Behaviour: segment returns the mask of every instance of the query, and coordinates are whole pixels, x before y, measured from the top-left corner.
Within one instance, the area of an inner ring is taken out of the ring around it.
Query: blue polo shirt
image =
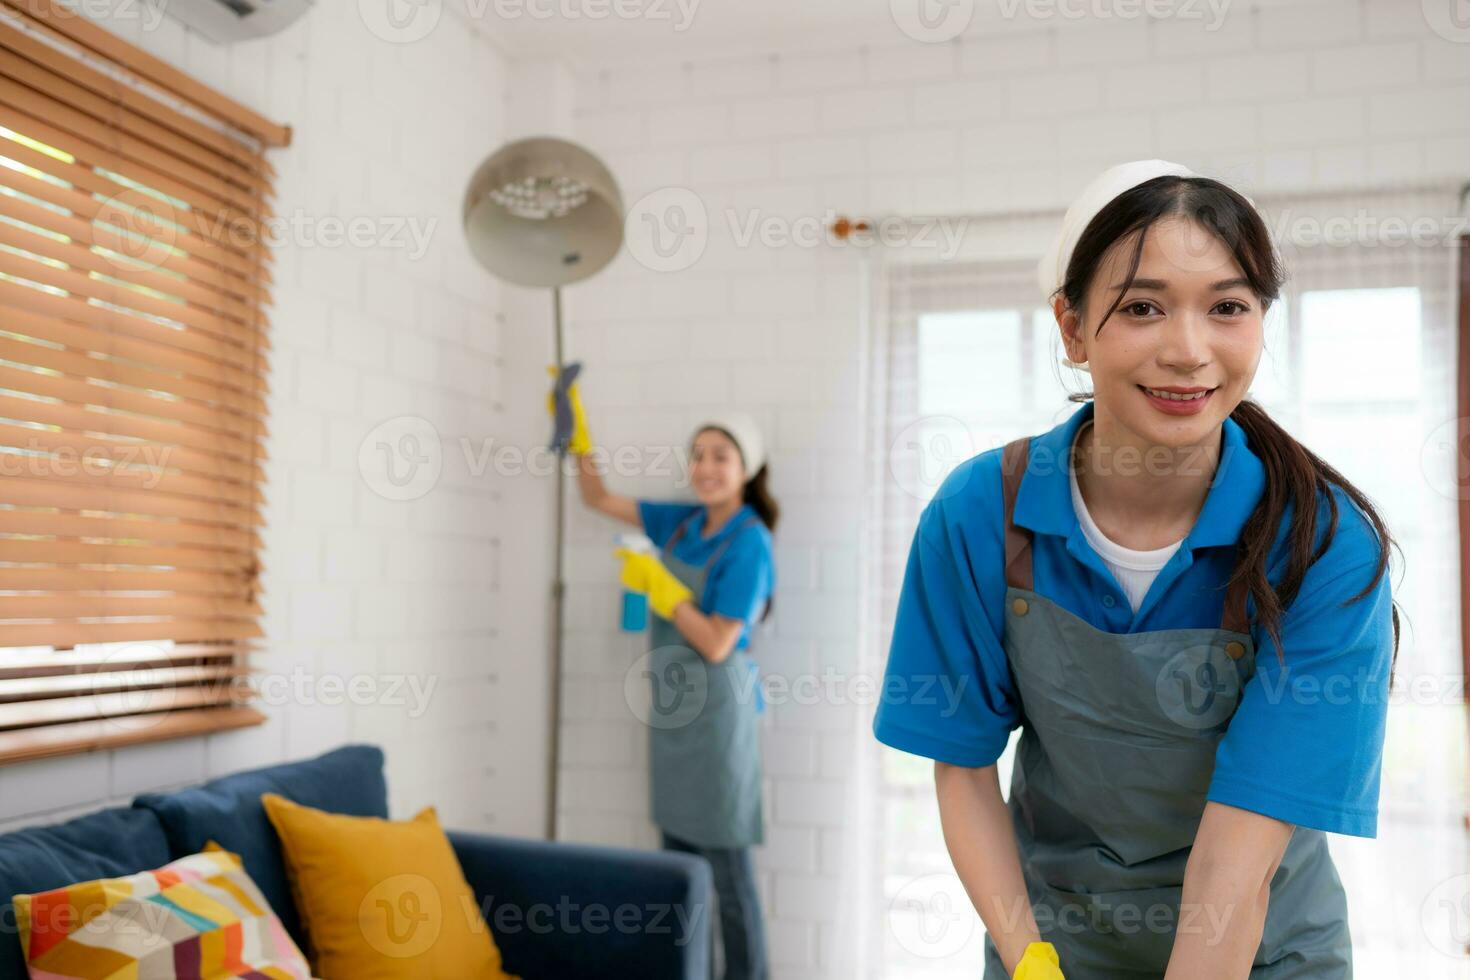
[[[719,614],[744,623],[734,649],[747,649],[749,629],[773,591],[775,574],[771,533],[752,506],[745,504],[709,538],[703,538],[706,514],[703,504],[637,500],[643,530],[657,547],[662,549],[681,521],[693,514],[691,522],[673,549],[673,555],[679,560],[703,567],[726,539],[733,539],[708,574],[698,605],[702,612]],[[752,526],[740,527],[750,518],[756,518]]]
[[[1370,582],[1381,550],[1371,524],[1345,493],[1334,487],[1340,518],[1327,553],[1312,564],[1280,625],[1286,676],[1268,633],[1252,626],[1257,665],[1218,748],[1207,798],[1297,825],[1364,837],[1375,836],[1393,637],[1388,573],[1358,602],[1342,605]],[[921,515],[906,565],[882,692],[872,728],[877,740],[901,750],[960,766],[983,767],[997,762],[1022,715],[1002,641],[1005,591],[1001,447],[973,456],[950,473]],[[1084,536],[1072,505],[1066,461],[1078,429],[1094,415],[1090,400],[1065,421],[1031,440],[1029,463],[1016,497],[1014,520],[1033,532],[1034,591],[1111,634],[1219,626],[1237,539],[1265,489],[1265,470],[1236,421],[1224,420],[1219,466],[1195,525],[1155,579],[1137,611]],[[1289,504],[1268,559],[1267,578],[1276,585],[1285,571]],[[1316,546],[1320,546],[1330,517],[1325,493],[1319,501]],[[917,696],[923,681],[930,696]]]

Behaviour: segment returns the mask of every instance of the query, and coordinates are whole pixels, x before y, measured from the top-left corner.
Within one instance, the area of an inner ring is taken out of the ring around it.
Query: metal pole
[[[565,581],[564,576],[564,544],[566,501],[566,483],[565,462],[568,455],[559,453],[556,458],[556,485],[554,577],[552,591],[550,718],[548,769],[548,805],[546,819],[546,839],[556,840],[557,823],[560,721],[562,697],[562,655]],[[562,312],[560,287],[553,287],[555,361],[559,377],[564,365]]]

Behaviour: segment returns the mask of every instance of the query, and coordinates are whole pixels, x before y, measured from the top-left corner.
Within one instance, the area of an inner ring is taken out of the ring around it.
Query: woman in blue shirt
[[[710,418],[697,427],[691,442],[690,476],[697,503],[638,500],[609,492],[589,454],[592,448],[575,382],[568,389],[575,423],[568,450],[579,456],[579,486],[583,500],[592,509],[641,528],[659,550],[658,556],[619,549],[624,587],[646,593],[655,616],[650,625],[647,675],[653,687],[649,726],[651,806],[663,847],[700,854],[711,862],[718,900],[726,980],[763,980],[768,974],[765,934],[750,847],[763,843],[763,794],[757,718],[763,707],[756,665],[749,652],[750,626],[770,613],[774,576],[771,541],[779,510],[769,490],[763,438],[751,416],[733,411]]]
[[[888,745],[933,759],[944,836],[957,871],[987,927],[984,979],[1116,978],[1322,980],[1352,976],[1345,897],[1326,845],[1325,832],[1375,837],[1381,757],[1399,626],[1386,569],[1392,537],[1365,496],[1246,397],[1263,349],[1263,317],[1284,279],[1265,224],[1251,202],[1224,184],[1152,159],[1111,167],[1084,189],[1039,269],[1069,360],[1089,369],[1094,389],[1069,419],[1047,432],[978,455],[953,470],[921,516],[909,556],[874,733]],[[1008,802],[1002,799],[995,766],[1015,728],[1021,728]]]

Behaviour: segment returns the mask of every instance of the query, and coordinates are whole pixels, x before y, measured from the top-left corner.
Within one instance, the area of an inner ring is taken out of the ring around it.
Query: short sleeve
[[[1269,636],[1263,630],[1255,658],[1255,672],[1242,691],[1240,704],[1216,750],[1215,766],[1207,799],[1253,811],[1296,825],[1353,836],[1375,837],[1383,746],[1385,738],[1393,639],[1390,575],[1387,567],[1367,596],[1344,605],[1372,581],[1378,558],[1377,538],[1366,540],[1372,529],[1357,528],[1338,534],[1328,552],[1309,568],[1297,597],[1283,615],[1280,629],[1285,669]]]
[[[967,768],[993,765],[1005,750],[1011,732],[1020,722],[1020,711],[1002,642],[1003,562],[997,553],[993,562],[981,557],[980,568],[993,567],[997,581],[980,581],[971,565],[961,529],[945,526],[939,499],[927,505],[911,545],[897,606],[895,625],[872,732],[880,742],[907,752]],[[994,596],[994,608],[986,608],[985,595]]]
[[[712,570],[705,592],[703,609],[707,613],[716,613],[748,624],[754,620],[774,584],[773,565],[768,537],[761,527],[753,526],[739,531]]]
[[[663,547],[681,520],[698,510],[700,505],[696,503],[666,502],[639,499],[637,502],[639,513],[644,532],[656,547]]]

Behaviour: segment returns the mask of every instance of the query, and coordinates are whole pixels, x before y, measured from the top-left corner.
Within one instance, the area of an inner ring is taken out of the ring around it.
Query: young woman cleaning
[[[751,626],[769,613],[775,575],[771,544],[779,510],[768,488],[768,472],[760,429],[749,415],[730,411],[698,425],[691,440],[691,481],[698,503],[660,502],[609,493],[590,455],[592,446],[575,381],[567,387],[574,423],[568,450],[579,456],[579,487],[586,506],[641,529],[660,551],[657,556],[618,548],[623,586],[647,594],[651,610],[648,674],[652,683],[652,716],[649,722],[652,812],[665,848],[701,854],[711,862],[718,903],[726,980],[764,980],[768,975],[765,934],[750,847],[763,843],[762,769],[756,716],[763,708],[756,665],[749,651]]]
[[[909,556],[874,734],[888,745],[933,759],[943,833],[955,867],[986,927],[984,979],[1342,980],[1352,973],[1346,902],[1324,832],[1374,837],[1388,696],[1399,636],[1387,567],[1391,536],[1371,503],[1340,474],[1277,425],[1247,394],[1263,350],[1263,314],[1279,295],[1283,274],[1263,219],[1239,192],[1174,164],[1148,159],[1108,169],[1082,191],[1039,270],[1069,360],[1089,367],[1093,388],[1070,418],[1048,431],[978,455],[957,467],[921,516]],[[938,676],[964,691],[957,705],[901,695]],[[1002,799],[995,764],[1016,727],[1021,727],[1008,801]]]

